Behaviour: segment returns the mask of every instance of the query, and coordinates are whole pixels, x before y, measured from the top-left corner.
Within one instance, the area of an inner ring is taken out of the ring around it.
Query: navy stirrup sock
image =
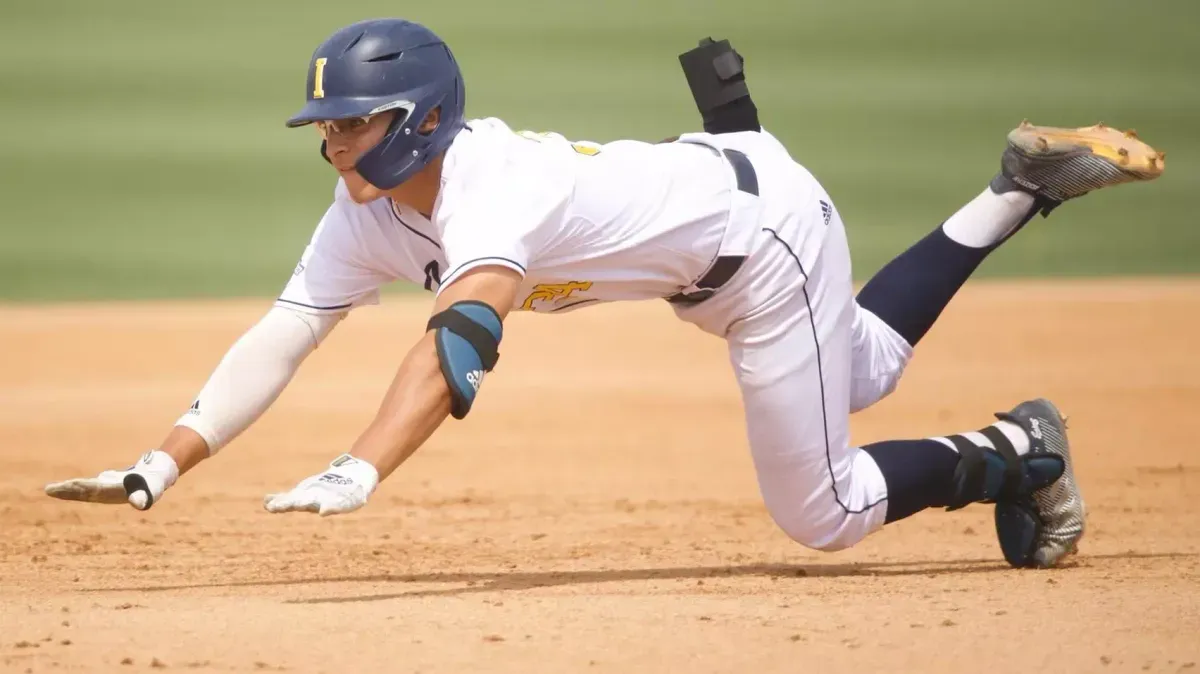
[[[955,489],[955,472],[960,458],[957,452],[935,439],[885,441],[871,444],[862,447],[874,460],[883,474],[887,489],[887,512],[885,522],[890,523],[907,517],[926,508],[947,505],[952,499]]]
[[[876,315],[906,340],[910,346],[915,346],[931,327],[952,298],[994,247],[974,248],[960,244],[949,238],[940,226],[883,267],[870,279],[857,296],[858,304]]]

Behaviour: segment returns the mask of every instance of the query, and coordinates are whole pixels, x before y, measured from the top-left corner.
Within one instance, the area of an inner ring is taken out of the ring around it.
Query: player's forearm
[[[450,412],[450,393],[442,374],[431,331],[414,347],[401,365],[385,397],[375,418],[352,448],[351,455],[374,465],[381,480],[387,477],[416,451],[442,423]]]
[[[178,420],[160,448],[174,458],[182,473],[219,450],[243,432],[264,413],[288,385],[301,364],[338,320],[337,316],[309,316],[276,307],[243,335],[227,352],[202,389],[191,408]]]
[[[185,473],[206,458],[211,455],[207,442],[193,429],[183,426],[175,425],[160,444],[159,449],[172,457],[176,464],[180,475]]]

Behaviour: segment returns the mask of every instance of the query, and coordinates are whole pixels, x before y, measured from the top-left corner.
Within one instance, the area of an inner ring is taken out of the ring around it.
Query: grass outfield
[[[449,1],[411,7],[373,0],[344,3],[311,1],[5,0],[0,19],[0,183],[5,207],[0,215],[0,300],[274,294],[282,286],[331,196],[334,176],[317,154],[315,133],[284,129],[283,120],[302,104],[307,61],[315,45],[338,26],[362,18],[406,11],[447,38],[466,71],[469,115],[502,117],[513,125],[602,141],[626,136],[653,140],[700,126],[675,57],[703,36],[728,37],[743,54],[764,121],[829,188],[848,223],[858,278],[863,278],[979,191],[996,169],[1005,133],[1025,116],[1039,124],[1084,125],[1098,121],[1137,128],[1145,139],[1168,152],[1167,174],[1155,184],[1122,187],[1067,205],[986,263],[981,273],[1019,275],[1200,272],[1200,239],[1189,197],[1200,190],[1200,108],[1200,7],[1194,0],[1015,2],[848,0],[838,2],[653,0]]]

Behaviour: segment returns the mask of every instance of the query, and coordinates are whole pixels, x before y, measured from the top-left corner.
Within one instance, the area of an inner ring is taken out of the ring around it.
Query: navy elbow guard
[[[432,317],[427,326],[427,330],[436,330],[435,342],[440,365],[451,394],[451,414],[456,419],[463,419],[470,410],[485,374],[493,369],[499,357],[498,346],[502,336],[502,322],[497,312],[486,303],[475,301],[460,301]]]

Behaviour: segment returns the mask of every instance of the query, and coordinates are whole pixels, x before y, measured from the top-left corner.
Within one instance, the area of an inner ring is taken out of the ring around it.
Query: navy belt
[[[665,299],[672,304],[695,304],[709,298],[721,287],[731,279],[745,261],[745,255],[726,255],[717,257],[708,270],[694,285],[702,290],[690,293],[679,292]],[[759,195],[757,175],[751,162],[745,154],[736,150],[724,149],[723,153],[733,169],[738,190],[757,196]],[[733,222],[728,226],[734,226]]]

